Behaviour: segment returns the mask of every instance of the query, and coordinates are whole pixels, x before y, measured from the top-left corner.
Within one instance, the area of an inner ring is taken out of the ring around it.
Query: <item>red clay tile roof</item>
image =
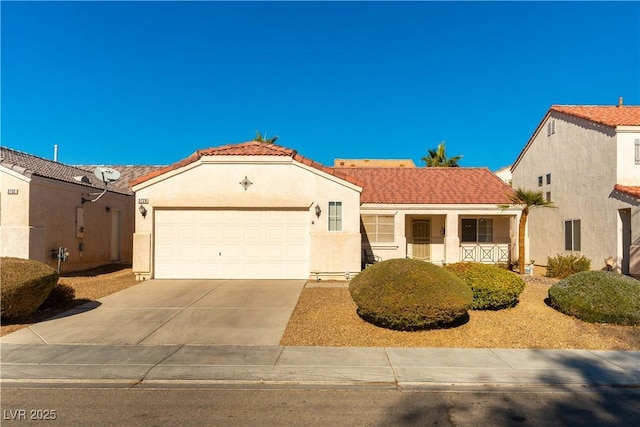
[[[334,159],[334,167],[339,168],[366,167],[408,167],[415,168],[416,166],[412,159]]]
[[[75,167],[88,171],[92,174],[96,167],[105,167],[117,170],[121,175],[120,179],[110,184],[110,188],[113,187],[128,192],[129,194],[133,194],[129,182],[141,176],[143,176],[165,167],[166,166],[150,165],[76,165]]]
[[[355,168],[341,169],[364,181],[363,191],[361,195],[361,203],[402,204],[510,204],[509,195],[513,194],[514,190],[486,168],[455,168],[438,167],[434,168]]]
[[[228,145],[199,150],[194,153],[190,156],[178,162],[171,165],[154,171],[146,175],[138,177],[130,182],[131,187],[171,171],[188,165],[197,161],[204,156],[287,156],[298,162],[312,167],[356,185],[362,186],[362,182],[345,172],[336,171],[332,168],[323,165],[299,154],[294,150],[278,145],[255,141],[244,142],[244,143]]]
[[[549,110],[559,112],[584,119],[588,120],[608,126],[614,127],[619,126],[640,126],[640,106],[584,106],[562,105],[553,105]]]
[[[625,186],[618,184],[616,184],[614,188],[618,191],[630,196],[633,197],[640,199],[640,186]]]

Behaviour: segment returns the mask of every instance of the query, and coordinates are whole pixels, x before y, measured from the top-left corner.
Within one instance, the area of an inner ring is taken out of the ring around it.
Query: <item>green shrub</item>
[[[444,268],[451,272],[464,281],[473,290],[473,302],[470,309],[487,310],[496,310],[515,306],[518,302],[518,298],[525,286],[524,280],[519,276],[502,268],[492,265],[461,262],[448,265]]]
[[[591,265],[590,260],[583,255],[579,257],[574,254],[563,256],[559,254],[554,258],[548,257],[547,260],[547,271],[546,276],[562,279],[576,273],[591,270]]]
[[[430,263],[408,259],[393,259],[377,263],[361,272],[351,280],[349,288],[352,297],[358,308],[358,314],[367,321],[381,327],[400,330],[416,330],[443,327],[459,319],[466,314],[473,298],[470,288],[460,279],[442,268]]]
[[[59,284],[54,287],[45,300],[39,308],[40,310],[49,309],[64,309],[70,307],[75,297],[75,289],[69,285]]]
[[[6,319],[18,319],[27,317],[36,312],[38,308],[45,300],[57,283],[59,275],[56,270],[38,261],[15,258],[1,258],[0,263],[0,277],[2,285],[0,289],[0,316]]]
[[[552,286],[548,291],[550,304],[554,308],[563,313],[591,323],[612,323],[622,325],[640,325],[640,281],[612,272],[590,271],[574,274],[564,279]]]

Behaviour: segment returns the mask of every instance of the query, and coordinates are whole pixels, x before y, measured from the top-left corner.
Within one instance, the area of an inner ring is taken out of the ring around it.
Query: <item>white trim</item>
[[[440,205],[436,204],[409,204],[405,205],[393,204],[362,204],[360,207],[360,213],[372,213],[375,211],[380,211],[380,213],[390,210],[398,212],[405,212],[420,213],[436,215],[446,215],[455,212],[463,212],[466,214],[485,214],[492,211],[494,215],[511,215],[519,212],[523,209],[518,205],[510,205],[503,209],[496,204],[471,204],[467,205],[457,204],[444,204]]]
[[[18,172],[8,168],[4,166],[0,166],[0,171],[4,172],[13,177],[21,180],[28,183],[32,181],[32,178],[24,175]]]
[[[269,164],[273,165],[277,164],[284,165],[288,164],[295,166],[361,193],[363,188],[338,177],[311,166],[302,163],[289,156],[214,156],[204,156],[193,162],[175,169],[170,170],[160,175],[133,186],[132,190],[136,192],[175,176],[190,170],[203,164],[241,164],[250,165]]]

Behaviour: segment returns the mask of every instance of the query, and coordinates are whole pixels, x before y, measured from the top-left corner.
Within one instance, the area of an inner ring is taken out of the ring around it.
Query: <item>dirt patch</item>
[[[0,329],[0,337],[29,326],[32,324],[44,321],[60,313],[91,301],[94,301],[139,283],[135,279],[131,267],[117,264],[111,264],[93,269],[80,272],[70,273],[63,274],[57,283],[71,286],[75,291],[75,299],[69,306],[62,309],[40,311],[36,313],[30,318],[15,322],[8,322],[3,319]]]
[[[555,280],[543,278],[527,278],[527,284],[516,307],[498,311],[470,311],[466,322],[454,328],[412,332],[394,331],[374,326],[361,319],[356,312],[356,307],[347,288],[323,287],[307,287],[303,290],[280,344],[286,346],[347,346],[370,347],[427,347],[494,348],[640,350],[640,327],[591,324],[560,313],[547,305],[548,289]]]

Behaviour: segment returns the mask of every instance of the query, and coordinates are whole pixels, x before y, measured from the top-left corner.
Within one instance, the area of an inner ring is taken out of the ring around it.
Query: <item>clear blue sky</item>
[[[326,165],[333,165],[333,158],[411,158],[419,165],[427,150],[445,140],[448,156],[463,154],[462,166],[485,166],[494,170],[512,163],[552,104],[614,105],[622,95],[626,104],[640,104],[640,2],[495,2],[418,2],[396,3],[370,2],[188,2],[1,2],[2,145],[51,159],[54,143],[59,145],[59,161],[71,164],[171,164],[199,149],[251,140],[257,131],[279,137],[278,143]]]

